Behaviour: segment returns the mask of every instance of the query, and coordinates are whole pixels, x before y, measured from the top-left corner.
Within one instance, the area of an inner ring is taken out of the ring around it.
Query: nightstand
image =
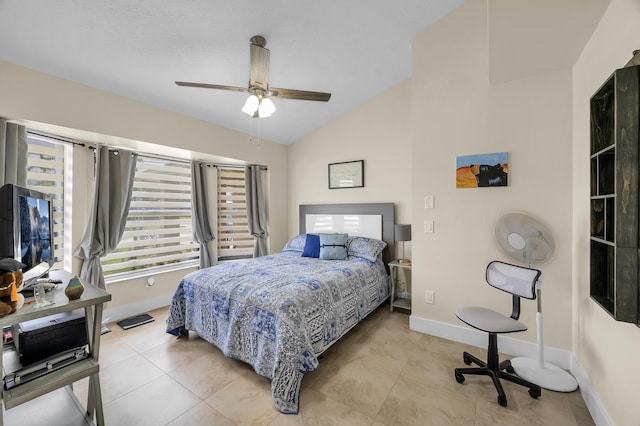
[[[391,285],[390,308],[390,312],[393,312],[394,307],[406,309],[411,310],[411,299],[403,298],[396,298],[396,277],[398,269],[407,269],[411,271],[412,267],[411,263],[407,264],[402,263],[398,260],[392,260],[388,265],[390,269],[391,281],[392,287]]]

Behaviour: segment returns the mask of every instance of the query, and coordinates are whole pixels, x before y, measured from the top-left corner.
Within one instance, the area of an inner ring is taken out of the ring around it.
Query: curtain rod
[[[73,140],[59,136],[31,130],[27,129],[27,134],[31,134],[37,136],[50,139],[53,139],[60,142],[66,143],[83,146],[86,146],[86,144],[73,141]]]
[[[227,168],[244,168],[248,166],[251,166],[251,164],[245,165],[230,164],[210,163],[202,163],[208,167]],[[268,166],[258,165],[259,166],[261,170],[268,170]]]
[[[66,138],[37,131],[27,130],[28,133],[38,136],[55,140],[61,142],[88,148],[95,151],[97,144],[92,145],[84,142],[79,142],[72,139]],[[155,154],[142,152],[136,152],[140,155],[145,157],[178,162],[189,163],[193,160],[182,159]],[[235,165],[229,164],[209,163],[203,162],[203,164],[209,167],[238,168],[242,168],[247,167],[244,165]],[[129,149],[120,147],[111,147],[110,145],[109,150],[114,151],[121,150],[133,151]],[[260,165],[260,170],[268,170],[269,167]]]

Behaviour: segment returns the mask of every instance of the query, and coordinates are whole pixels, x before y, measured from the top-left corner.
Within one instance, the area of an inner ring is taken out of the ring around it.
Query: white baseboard
[[[483,348],[487,348],[487,333],[474,329],[435,321],[422,318],[411,315],[410,320],[410,329],[454,341]],[[530,357],[537,358],[537,344],[499,335],[498,340],[499,352],[514,356]],[[567,370],[571,368],[571,352],[545,346],[544,351],[544,360]]]
[[[571,372],[577,380],[583,398],[596,425],[601,426],[612,426],[613,424],[610,419],[604,408],[597,397],[585,373],[580,367],[578,362],[572,354],[571,357]]]
[[[590,384],[586,375],[571,352],[551,347],[544,346],[544,360],[571,372],[577,380],[583,398],[596,425],[608,426],[612,424],[607,414]],[[487,334],[482,331],[460,326],[426,319],[411,314],[409,323],[410,329],[416,331],[453,341],[483,348],[487,348]],[[498,345],[500,352],[509,355],[537,358],[537,344],[523,341],[504,336],[498,336]]]
[[[108,322],[114,322],[144,313],[148,311],[167,306],[169,305],[173,294],[166,294],[168,295],[159,296],[154,298],[146,299],[142,301],[122,306],[112,309],[110,309],[108,305],[103,314],[103,318],[108,320]]]

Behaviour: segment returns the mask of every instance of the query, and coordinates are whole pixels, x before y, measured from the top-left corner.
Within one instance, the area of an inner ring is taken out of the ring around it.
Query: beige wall
[[[298,208],[299,204],[338,203],[394,202],[396,206],[396,223],[406,223],[410,221],[411,183],[410,82],[406,81],[293,145],[289,146],[289,236],[298,235]],[[328,190],[328,164],[352,160],[364,160],[364,188]],[[405,250],[409,258],[411,243],[405,243]]]
[[[544,223],[552,233],[557,245],[555,257],[544,266],[544,323],[553,325],[545,329],[545,345],[571,350],[571,75],[569,69],[539,74],[509,81],[503,74],[500,84],[490,84],[490,76],[487,4],[481,0],[471,0],[414,39],[412,115],[413,141],[413,223],[415,229],[422,229],[424,220],[434,220],[435,234],[416,232],[412,243],[414,251],[412,316],[461,326],[454,313],[460,306],[476,304],[508,312],[511,306],[510,295],[498,293],[484,282],[484,274],[487,263],[495,259],[511,261],[497,244],[494,232],[496,222],[504,213],[514,211],[526,212]],[[456,156],[505,151],[509,154],[509,186],[496,188],[458,189],[455,185]],[[521,320],[532,327],[513,338],[536,342],[536,303],[524,301]],[[435,305],[424,304],[424,290],[435,290]],[[435,195],[435,209],[424,209],[424,195]]]
[[[279,250],[287,240],[287,161],[286,146],[262,140],[260,148],[246,135],[145,104],[8,63],[0,61],[0,117],[23,122],[31,128],[81,140],[131,148],[143,152],[211,161],[263,164],[269,167],[269,198],[270,244],[271,250]],[[167,303],[184,271],[155,275],[156,286],[146,287],[143,278],[109,284],[108,289],[113,298],[106,313],[115,317],[139,313],[141,309],[150,309]],[[88,149],[74,148],[73,247],[78,245],[87,223],[92,179],[92,158]],[[79,274],[79,262],[75,261],[73,270]]]
[[[624,66],[631,58],[633,50],[640,49],[640,3],[636,0],[612,0],[610,6],[573,69],[573,244],[573,251],[574,337],[573,351],[581,367],[585,372],[594,390],[614,424],[619,425],[639,424],[638,408],[640,397],[637,386],[640,375],[635,369],[640,351],[640,329],[634,325],[617,322],[589,298],[589,184],[590,180],[589,161],[589,99],[614,70]]]
[[[518,57],[501,57],[510,63],[500,64],[501,55],[491,54],[491,26],[500,17],[482,0],[471,0],[443,20],[414,39],[414,65],[412,81],[413,173],[412,221],[416,230],[426,218],[435,221],[435,235],[414,233],[414,285],[413,316],[450,324],[458,323],[453,313],[458,305],[479,304],[504,310],[509,302],[483,284],[483,269],[492,258],[506,258],[495,242],[493,227],[502,213],[513,210],[528,212],[544,222],[554,235],[558,249],[555,258],[544,266],[543,301],[546,345],[571,351],[597,400],[592,401],[613,424],[636,424],[638,397],[635,376],[631,371],[640,350],[640,329],[634,325],[616,322],[589,298],[589,230],[589,98],[614,69],[622,66],[628,61],[640,38],[640,3],[634,0],[613,0],[573,67],[556,67],[524,77],[508,79],[504,73]],[[453,171],[457,154],[509,151],[509,187],[488,189],[456,189]],[[525,305],[522,320],[528,324],[535,324],[535,306]],[[436,305],[425,305],[420,293],[427,289],[436,291]],[[424,210],[424,195],[435,195],[435,210]],[[535,327],[516,337],[535,342]],[[500,78],[491,78],[491,69],[501,69]]]

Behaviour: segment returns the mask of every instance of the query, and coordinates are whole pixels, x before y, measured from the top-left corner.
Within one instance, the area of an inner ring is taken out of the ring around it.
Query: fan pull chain
[[[249,123],[249,136],[248,140],[249,144],[254,142],[254,138],[252,135],[254,134],[253,130],[255,121],[253,117],[249,117],[250,122]],[[261,139],[259,133],[259,128],[258,131],[256,135],[257,140],[257,144],[256,145],[257,149],[261,149]],[[259,126],[258,124],[255,126]]]

